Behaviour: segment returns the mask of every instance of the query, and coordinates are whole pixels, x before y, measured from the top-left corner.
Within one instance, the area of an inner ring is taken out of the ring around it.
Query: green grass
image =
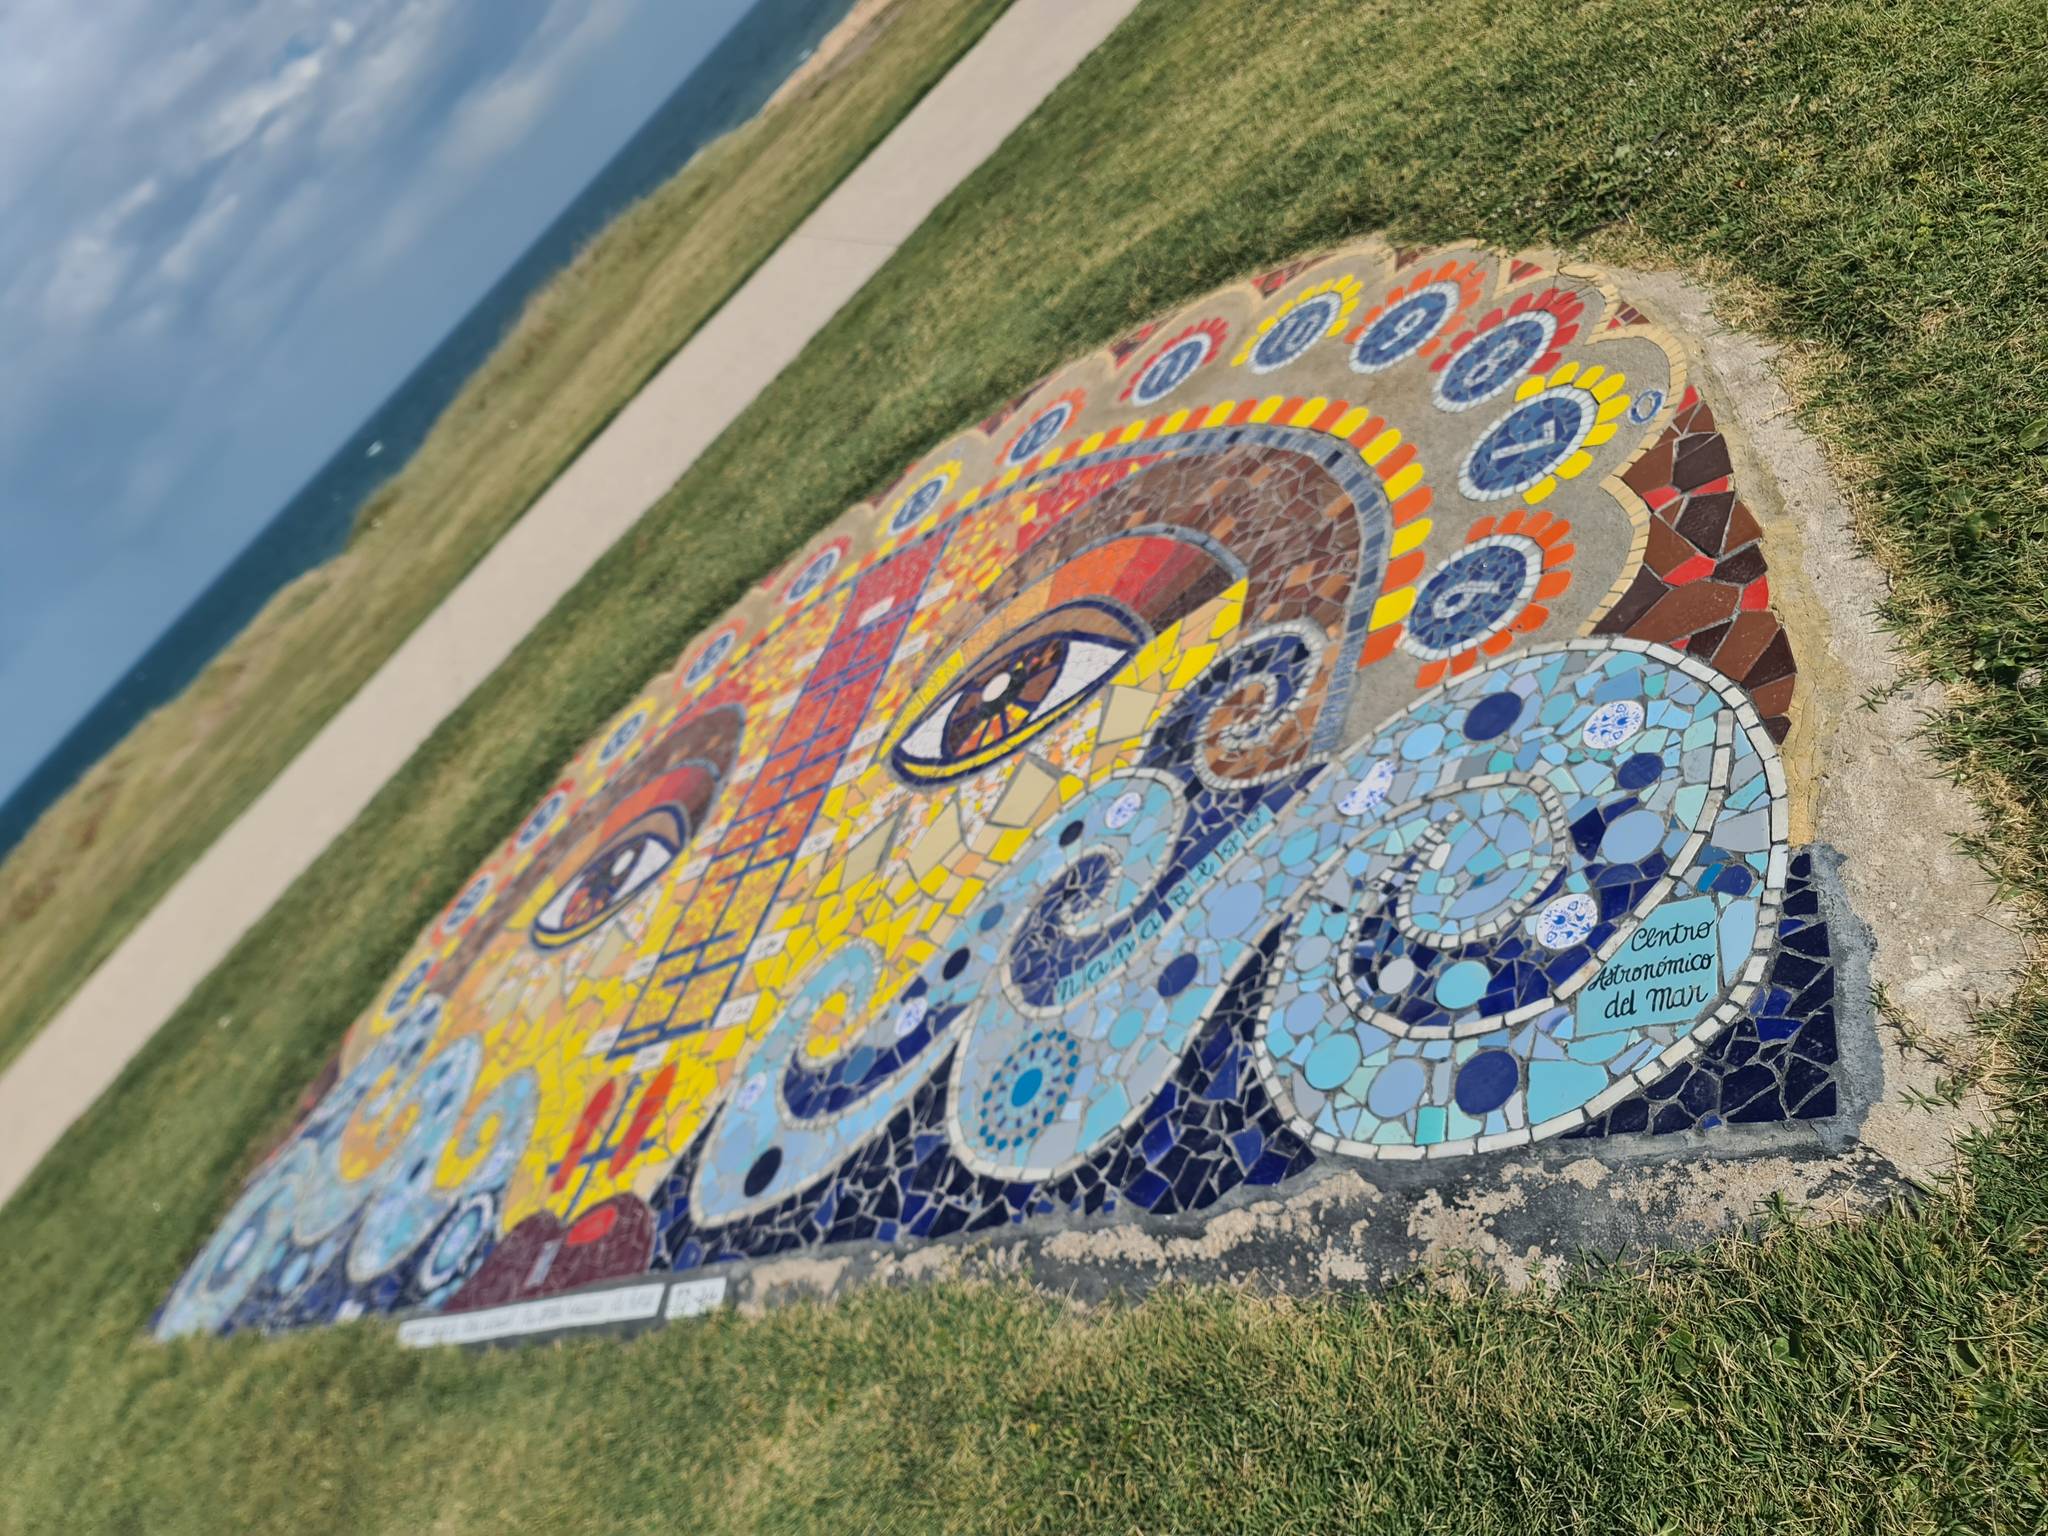
[[[2037,0],[1777,5],[1679,0],[1580,5],[1152,0],[932,221],[431,743],[195,995],[0,1217],[0,1530],[619,1530],[2040,1532],[2048,1517],[2048,1012],[2037,979],[1985,1025],[2006,1117],[1923,1209],[1815,1231],[1787,1225],[1641,1270],[1590,1274],[1557,1297],[1420,1289],[1305,1304],[1182,1291],[1086,1317],[1013,1290],[892,1294],[567,1348],[412,1358],[378,1328],[156,1348],[139,1327],[228,1199],[228,1183],[421,924],[565,755],[764,567],[936,436],[1138,317],[1293,251],[1381,226],[1409,238],[1571,243],[1693,263],[1740,295],[1752,324],[1798,345],[1801,393],[1896,584],[1888,618],[1956,701],[1930,738],[1994,813],[1986,856],[2030,914],[2043,911],[2048,553],[2048,66]]]
[[[1009,0],[896,0],[838,56],[843,67],[824,66],[616,220],[530,301],[499,347],[452,402],[414,458],[363,507],[345,553],[285,588],[182,696],[147,718],[48,812],[0,866],[0,1069],[21,1049],[228,825],[376,670],[614,414],[999,15]]]

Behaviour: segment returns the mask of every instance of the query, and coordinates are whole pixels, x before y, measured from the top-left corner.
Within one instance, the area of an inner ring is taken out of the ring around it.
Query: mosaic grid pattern
[[[1675,342],[1599,277],[1472,250],[1396,251],[1373,243],[1281,268],[1201,300],[1045,380],[857,506],[701,638],[594,742],[420,939],[158,1314],[159,1334],[289,1328],[398,1309],[468,1312],[627,1277],[850,1242],[908,1245],[1045,1218],[1194,1213],[1328,1162],[1459,1159],[1571,1138],[1669,1134],[1842,1113],[1834,967],[1809,852],[1792,847],[1780,744],[1796,718],[1794,654],[1772,606],[1761,529],[1734,492],[1730,454]]]

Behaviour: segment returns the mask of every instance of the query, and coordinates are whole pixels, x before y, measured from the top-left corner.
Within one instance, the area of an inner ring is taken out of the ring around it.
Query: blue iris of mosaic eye
[[[1468,546],[1435,571],[1422,585],[1408,622],[1407,648],[1430,659],[1453,655],[1480,641],[1521,610],[1532,596],[1541,572],[1541,547],[1517,536],[1500,536]]]
[[[1476,338],[1457,353],[1440,377],[1436,389],[1437,403],[1447,409],[1462,410],[1493,396],[1526,371],[1548,345],[1555,330],[1555,321],[1541,311],[1517,316]]]
[[[1214,344],[1209,335],[1197,334],[1178,343],[1164,352],[1149,365],[1132,392],[1131,398],[1137,405],[1148,405],[1162,398],[1187,380],[1207,358]]]
[[[1366,329],[1354,348],[1350,365],[1358,372],[1376,372],[1405,359],[1441,328],[1453,309],[1456,293],[1454,285],[1434,284],[1392,306]]]
[[[1461,487],[1478,499],[1497,499],[1519,493],[1552,472],[1582,445],[1594,424],[1592,398],[1575,389],[1545,391],[1508,414],[1474,446],[1461,474]]]
[[[533,942],[541,948],[559,947],[587,936],[644,891],[671,864],[687,840],[687,830],[679,811],[663,806],[642,816],[589,860],[545,906],[532,925]]]
[[[1006,756],[1074,710],[1121,669],[1143,639],[1132,624],[1109,606],[1084,601],[1057,608],[1014,633],[976,663],[906,731],[891,757],[901,774],[917,782],[939,782],[974,772]]]
[[[1342,308],[1342,300],[1337,293],[1326,293],[1307,300],[1290,311],[1260,339],[1251,356],[1251,364],[1255,372],[1266,372],[1285,366],[1298,358],[1337,322]]]
[[[1029,461],[1050,446],[1065,428],[1073,413],[1072,405],[1062,400],[1038,416],[1020,434],[1005,456],[1007,464],[1014,466]]]

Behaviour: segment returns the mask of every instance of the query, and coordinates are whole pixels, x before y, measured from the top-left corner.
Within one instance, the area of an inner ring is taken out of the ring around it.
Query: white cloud
[[[506,152],[526,136],[584,54],[615,32],[625,16],[622,5],[609,0],[556,4],[512,71],[472,91],[456,108],[438,156],[444,164],[456,171],[474,171]]]
[[[440,151],[441,160],[455,170],[472,170],[496,158],[524,138],[552,97],[556,84],[553,72],[531,71],[500,80],[466,98],[455,115]]]
[[[0,134],[0,208],[8,205],[38,177],[53,151],[77,131],[83,103],[102,108],[116,97],[110,89],[122,63],[120,49],[108,46],[102,30],[117,37],[135,20],[111,0],[88,26],[80,23],[75,0],[14,0],[0,17]]]
[[[161,132],[163,115],[172,111],[229,57],[229,45],[217,36],[207,36],[180,45],[160,48],[145,68],[137,70],[113,108],[115,122],[122,125],[145,125],[150,132]]]
[[[240,254],[243,261],[260,266],[288,256],[304,241],[314,236],[331,199],[326,184],[310,178],[297,186],[280,201],[241,247]]]
[[[241,203],[239,194],[229,192],[207,204],[163,254],[157,263],[156,272],[165,282],[181,286],[191,279],[203,258],[215,247],[226,232]]]
[[[352,65],[318,136],[321,147],[330,150],[358,149],[380,137],[402,105],[427,76],[448,14],[444,0],[408,0],[377,29],[366,51]]]
[[[154,510],[174,482],[178,467],[173,457],[160,451],[162,444],[151,440],[139,445],[125,477],[124,492],[116,504],[128,511],[119,532],[125,536],[138,531],[147,515]]]
[[[161,194],[161,186],[157,176],[151,175],[138,183],[110,209],[107,218],[111,226],[116,227],[125,222],[136,213],[156,202]]]
[[[117,237],[121,229],[160,197],[160,184],[155,176],[142,179],[58,247],[41,298],[42,315],[50,324],[70,328],[89,321],[106,311],[118,297],[136,256],[134,245]]]
[[[429,221],[426,210],[419,198],[395,199],[358,251],[357,266],[363,272],[374,272],[393,263],[425,234]]]
[[[136,337],[147,340],[159,337],[166,333],[176,313],[171,304],[158,300],[137,311],[128,322],[130,332]]]
[[[324,66],[318,53],[295,58],[274,76],[248,85],[221,102],[199,134],[203,157],[213,160],[228,155],[256,136],[276,115],[302,98],[318,82]]]
[[[51,276],[43,292],[43,314],[55,326],[76,326],[96,318],[110,306],[119,293],[133,259],[133,250],[95,231],[76,234],[59,250]]]

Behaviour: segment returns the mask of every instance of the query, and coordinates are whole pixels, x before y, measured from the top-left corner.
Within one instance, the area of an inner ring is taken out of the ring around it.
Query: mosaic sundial
[[[577,759],[431,928],[349,1034],[315,1107],[257,1174],[161,1311],[159,1332],[301,1327],[370,1311],[463,1314],[632,1278],[855,1247],[901,1253],[957,1235],[1206,1217],[1259,1191],[1285,1195],[1337,1167],[1413,1182],[1508,1166],[1560,1143],[1713,1144],[1758,1124],[1846,1124],[1844,944],[1783,755],[1801,729],[1803,686],[1763,532],[1684,345],[1596,271],[1464,249],[1396,252],[1375,242],[1214,293],[1054,375],[854,508],[698,641]]]

